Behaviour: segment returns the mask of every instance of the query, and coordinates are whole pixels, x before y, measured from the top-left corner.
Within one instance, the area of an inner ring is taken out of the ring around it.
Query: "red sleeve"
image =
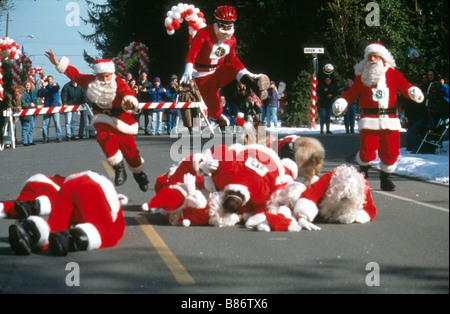
[[[203,30],[199,30],[193,40],[186,59],[186,63],[191,63],[195,64],[195,61],[204,43],[208,38],[209,36],[207,32]]]
[[[235,68],[237,68],[239,71],[245,68],[245,67],[235,53],[236,41],[235,37],[233,35],[232,40],[230,43],[230,52],[225,58],[225,62],[233,64]]]
[[[75,82],[82,87],[82,88],[87,89],[90,82],[92,82],[95,78],[95,76],[90,74],[81,74],[75,66],[68,65],[66,70],[64,73],[69,79]]]
[[[355,103],[359,96],[360,96],[361,92],[362,85],[361,76],[356,76],[354,83],[354,84],[351,89],[344,92],[341,97],[345,99],[349,105]]]
[[[402,94],[405,98],[410,99],[410,97],[408,93],[408,89],[414,86],[409,83],[408,83],[404,76],[398,71],[393,69],[391,69],[391,71],[390,75],[394,76],[393,77],[393,81],[396,82],[397,86],[396,85],[396,90]]]

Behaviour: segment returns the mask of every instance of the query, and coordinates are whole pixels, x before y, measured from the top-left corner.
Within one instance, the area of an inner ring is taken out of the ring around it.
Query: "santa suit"
[[[124,157],[133,173],[141,173],[143,166],[143,161],[136,146],[134,135],[138,134],[138,124],[133,116],[138,107],[138,103],[135,93],[124,80],[114,74],[111,83],[108,87],[102,87],[97,85],[96,75],[80,74],[78,70],[74,67],[69,65],[69,60],[64,57],[60,61],[57,70],[67,76],[86,90],[86,94],[88,98],[93,104],[93,109],[94,117],[91,121],[97,132],[97,140],[105,155],[109,164],[112,166],[118,165]],[[124,109],[123,105],[125,101],[131,101],[135,107],[129,110]]]
[[[112,182],[105,177],[97,173],[90,171],[77,173],[68,177],[62,186],[58,196],[54,203],[54,208],[46,222],[41,217],[31,216],[27,219],[32,219],[36,224],[41,235],[38,246],[43,247],[47,245],[49,233],[56,231],[63,231],[72,227],[79,228],[84,231],[90,241],[86,250],[91,250],[115,246],[122,237],[125,230],[125,223],[120,201]]]
[[[66,178],[58,175],[51,177],[46,176],[42,174],[36,174],[27,179],[19,195],[16,199],[16,201],[24,202],[36,200],[39,202],[40,211],[39,215],[47,215],[51,213],[53,203],[56,198],[61,186]],[[9,218],[19,218],[19,214],[14,206],[15,202],[14,201],[0,202],[0,218],[4,217]]]
[[[294,215],[297,219],[304,217],[311,223],[317,215],[321,216],[324,220],[329,222],[348,223],[358,222],[359,223],[365,223],[373,220],[377,213],[377,208],[374,206],[369,184],[362,174],[357,172],[353,167],[343,165],[330,172],[325,174],[302,193],[293,210]]]
[[[215,147],[212,153],[213,158],[219,160],[219,167],[212,177],[215,184],[218,190],[227,191],[229,190],[241,192],[245,197],[244,204],[251,205],[253,213],[266,210],[266,202],[269,197],[276,187],[292,179],[291,175],[286,174],[285,166],[276,153],[276,152],[265,146],[257,144],[252,145],[242,146],[240,150],[238,145],[234,145],[235,149],[231,149],[225,146],[219,146]],[[290,169],[295,170],[297,166],[293,165]]]
[[[214,25],[211,25],[199,30],[193,40],[186,59],[187,64],[191,63],[196,71],[195,80],[204,102],[208,108],[208,113],[211,119],[215,120],[219,119],[223,111],[220,101],[219,89],[225,86],[237,78],[239,72],[246,69],[236,55],[235,50],[236,44],[236,40],[234,36],[224,41],[220,41],[217,36],[214,29]]]
[[[337,99],[333,105],[334,113],[338,115],[350,104],[352,104],[359,98],[359,105],[361,109],[361,115],[358,125],[360,136],[361,146],[356,158],[360,166],[369,166],[376,159],[377,149],[381,164],[381,170],[387,173],[393,173],[396,168],[398,158],[400,154],[400,138],[399,131],[401,127],[400,122],[397,116],[397,93],[402,94],[406,98],[421,102],[411,97],[411,90],[417,88],[409,84],[400,72],[394,69],[395,62],[389,52],[379,44],[371,44],[366,49],[366,58],[370,51],[378,52],[387,58],[392,58],[391,63],[385,63],[384,74],[376,85],[367,86],[363,83],[361,74],[357,70],[354,84],[351,89],[343,93],[341,98]]]

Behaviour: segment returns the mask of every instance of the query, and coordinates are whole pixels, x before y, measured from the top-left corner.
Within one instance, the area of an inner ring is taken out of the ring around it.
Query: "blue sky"
[[[85,25],[80,18],[78,25],[77,23],[78,17],[76,13],[79,11],[80,17],[87,18],[87,7],[84,0],[14,0],[14,9],[10,11],[10,16],[8,37],[14,39],[24,50],[31,60],[33,67],[42,67],[46,75],[53,75],[59,84],[63,85],[69,81],[65,75],[58,73],[54,67],[44,55],[45,51],[51,48],[55,53],[58,59],[62,56],[66,56],[70,59],[70,63],[78,68],[81,73],[92,73],[91,69],[84,60],[82,56],[84,50],[94,57],[98,56],[98,52],[93,45],[86,42],[82,39],[78,32],[85,34],[90,34],[94,32],[89,25]],[[6,37],[6,13],[1,21],[0,30],[0,37]],[[98,4],[105,1],[98,0]],[[33,38],[26,37],[33,34]]]

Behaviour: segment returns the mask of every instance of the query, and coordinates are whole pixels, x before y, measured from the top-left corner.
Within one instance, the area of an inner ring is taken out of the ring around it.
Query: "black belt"
[[[96,104],[92,104],[92,107],[94,110],[107,115],[112,116],[117,116],[125,112],[124,111],[124,110],[120,108],[114,108],[106,109],[98,107]]]
[[[203,64],[195,63],[195,67],[200,68],[214,69],[223,64],[225,63],[218,64],[214,64],[208,65]]]
[[[382,115],[397,114],[397,108],[360,108],[360,112],[361,114],[374,115],[378,115],[378,116]]]

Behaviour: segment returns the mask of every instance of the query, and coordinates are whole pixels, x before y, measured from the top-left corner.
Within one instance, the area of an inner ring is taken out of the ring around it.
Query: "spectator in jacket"
[[[148,80],[148,73],[146,72],[142,72],[140,77],[140,81],[138,83],[138,93],[137,95],[139,103],[147,103],[151,102],[151,98],[149,93],[147,92],[153,88],[153,86],[152,82]],[[140,114],[136,114],[139,118],[142,113],[144,117],[144,126],[145,134],[148,135],[150,134],[149,116],[151,113],[151,109],[142,109]]]
[[[5,94],[5,97],[3,101],[3,110],[11,109],[13,114],[20,112],[22,109],[22,96],[23,88],[21,85],[17,85],[12,87],[12,94]],[[12,124],[13,130],[13,134],[11,134],[10,130],[8,127],[3,143],[5,146],[5,148],[10,148],[12,143],[11,136],[15,136],[15,132],[14,123]],[[2,133],[3,135],[3,130]]]
[[[54,80],[53,76],[48,76],[44,81],[43,86],[38,92],[38,97],[44,97],[44,107],[55,107],[59,106],[59,91],[60,87]],[[43,131],[42,131],[44,143],[49,143],[49,131],[50,119],[53,118],[57,140],[58,143],[62,142],[62,133],[60,121],[60,113],[43,114]]]
[[[320,121],[320,125],[321,135],[324,131],[324,127],[326,124],[326,133],[331,135],[330,126],[332,111],[332,106],[334,98],[338,95],[338,91],[335,85],[329,77],[327,77],[322,84],[319,85],[318,90],[318,100]]]
[[[344,123],[346,131],[347,134],[352,133],[354,133],[355,122],[356,118],[356,102],[348,106],[346,114],[344,116]],[[353,85],[353,80],[347,78],[346,85],[344,88],[344,92],[348,90],[350,90]]]
[[[149,91],[150,97],[151,95],[152,102],[160,103],[166,101],[167,91],[165,88],[161,87],[161,81],[159,77],[155,77],[154,82],[154,87]],[[153,135],[161,135],[163,131],[163,126],[162,117],[165,109],[153,109],[152,116],[152,120],[150,134]]]
[[[35,116],[30,115],[28,116],[23,116],[19,118],[22,126],[22,142],[24,146],[36,145],[33,140],[33,136],[35,124]],[[29,80],[24,83],[24,90],[22,93],[22,109],[32,109],[37,108],[38,99],[36,90],[34,90],[33,85]]]
[[[64,108],[75,105],[84,105],[86,102],[86,97],[84,89],[75,82],[71,81],[64,85],[61,91],[61,97],[62,103]],[[66,140],[69,141],[78,139],[75,135],[75,131],[76,125],[78,121],[78,112],[66,112],[65,114]]]
[[[274,81],[270,81],[270,86],[268,90],[268,96],[264,101],[265,108],[266,112],[267,126],[270,127],[272,122],[273,122],[275,127],[279,126],[278,125],[278,119],[277,115],[278,107],[278,94],[276,86]]]
[[[254,122],[261,114],[261,110],[259,106],[253,101],[253,97],[251,95],[247,95],[247,100],[244,105],[244,108],[242,108],[244,111],[244,120],[248,122]]]
[[[193,79],[191,79],[188,85],[184,86],[182,90],[182,97],[181,102],[201,102],[201,97],[200,92]],[[188,127],[189,134],[193,135],[193,119],[198,116],[198,109],[194,108],[194,109],[187,108],[189,109],[181,109],[181,113],[183,121],[184,126]]]

